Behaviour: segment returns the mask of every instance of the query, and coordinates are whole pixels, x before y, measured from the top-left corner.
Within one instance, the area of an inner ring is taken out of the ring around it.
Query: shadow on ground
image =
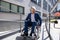
[[[34,40],[32,38],[28,37],[22,37],[18,36],[17,35],[16,40]]]
[[[18,37],[17,35],[16,40],[22,40],[23,38],[19,36]]]

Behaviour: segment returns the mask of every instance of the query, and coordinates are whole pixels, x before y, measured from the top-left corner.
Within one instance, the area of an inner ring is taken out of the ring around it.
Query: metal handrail
[[[46,22],[45,22],[45,25],[43,25],[43,31],[42,31],[42,40],[46,40],[47,39],[50,38],[50,40],[53,40],[53,38],[52,37],[51,34],[49,33],[49,30],[48,30]],[[44,32],[46,32],[48,34],[48,36],[44,38]],[[46,31],[44,31],[44,26],[46,28]],[[47,31],[47,32],[46,31]]]
[[[53,40],[48,30],[46,23],[45,24],[46,30],[48,34],[48,37],[51,39],[49,40]]]

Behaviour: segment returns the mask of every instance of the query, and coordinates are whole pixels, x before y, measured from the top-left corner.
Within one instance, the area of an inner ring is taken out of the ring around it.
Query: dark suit
[[[40,23],[38,23],[40,27],[42,23],[42,21],[40,17],[36,12],[34,15],[34,17],[36,22],[31,22],[31,13],[29,13],[26,19],[25,24],[24,32],[27,33],[28,33],[28,27],[31,26],[32,26],[31,34],[32,33],[34,33],[34,29],[38,21]]]

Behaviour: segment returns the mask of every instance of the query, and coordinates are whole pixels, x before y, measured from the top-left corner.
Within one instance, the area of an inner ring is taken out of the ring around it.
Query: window
[[[51,8],[49,4],[48,6],[48,12],[52,11],[51,10]]]
[[[57,10],[60,10],[60,3],[58,3],[57,6]]]
[[[9,12],[9,7],[10,9],[9,5],[10,4],[6,2],[2,2],[1,0],[1,4],[2,8],[1,6],[1,11]]]
[[[54,11],[55,13],[57,10],[57,6]]]
[[[53,5],[54,5],[54,1],[56,0],[49,0],[49,2]]]
[[[0,4],[1,6],[1,2],[0,0]]]
[[[19,7],[19,13],[20,13],[24,14],[24,10],[23,12],[24,8],[23,7]]]
[[[60,19],[60,17],[55,17],[55,19]]]
[[[38,13],[41,17],[41,12],[37,11],[35,12]]]
[[[38,5],[41,6],[41,0],[38,0]]]
[[[1,6],[1,1],[0,0],[0,5]],[[1,8],[2,7],[0,7],[0,12],[1,10]]]
[[[37,0],[30,0],[33,2],[37,4]]]
[[[17,5],[7,2],[4,1],[0,1],[0,5],[3,7],[0,7],[0,12],[4,12],[15,13],[20,13],[24,14],[24,7]]]
[[[47,2],[44,0],[43,1],[43,7],[46,11],[47,9]]]
[[[53,6],[53,0],[49,0],[49,1]]]
[[[55,5],[56,4],[58,0],[53,0],[53,5]]]
[[[17,13],[17,6],[12,4],[11,5],[11,9],[12,11],[11,12]]]
[[[32,2],[40,6],[41,6],[41,0],[31,0]]]
[[[55,1],[53,0],[53,6],[55,3]]]

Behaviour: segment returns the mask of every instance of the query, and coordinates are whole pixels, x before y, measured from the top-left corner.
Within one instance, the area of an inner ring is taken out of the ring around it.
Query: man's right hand
[[[40,27],[40,26],[35,27],[37,28],[38,31]]]

